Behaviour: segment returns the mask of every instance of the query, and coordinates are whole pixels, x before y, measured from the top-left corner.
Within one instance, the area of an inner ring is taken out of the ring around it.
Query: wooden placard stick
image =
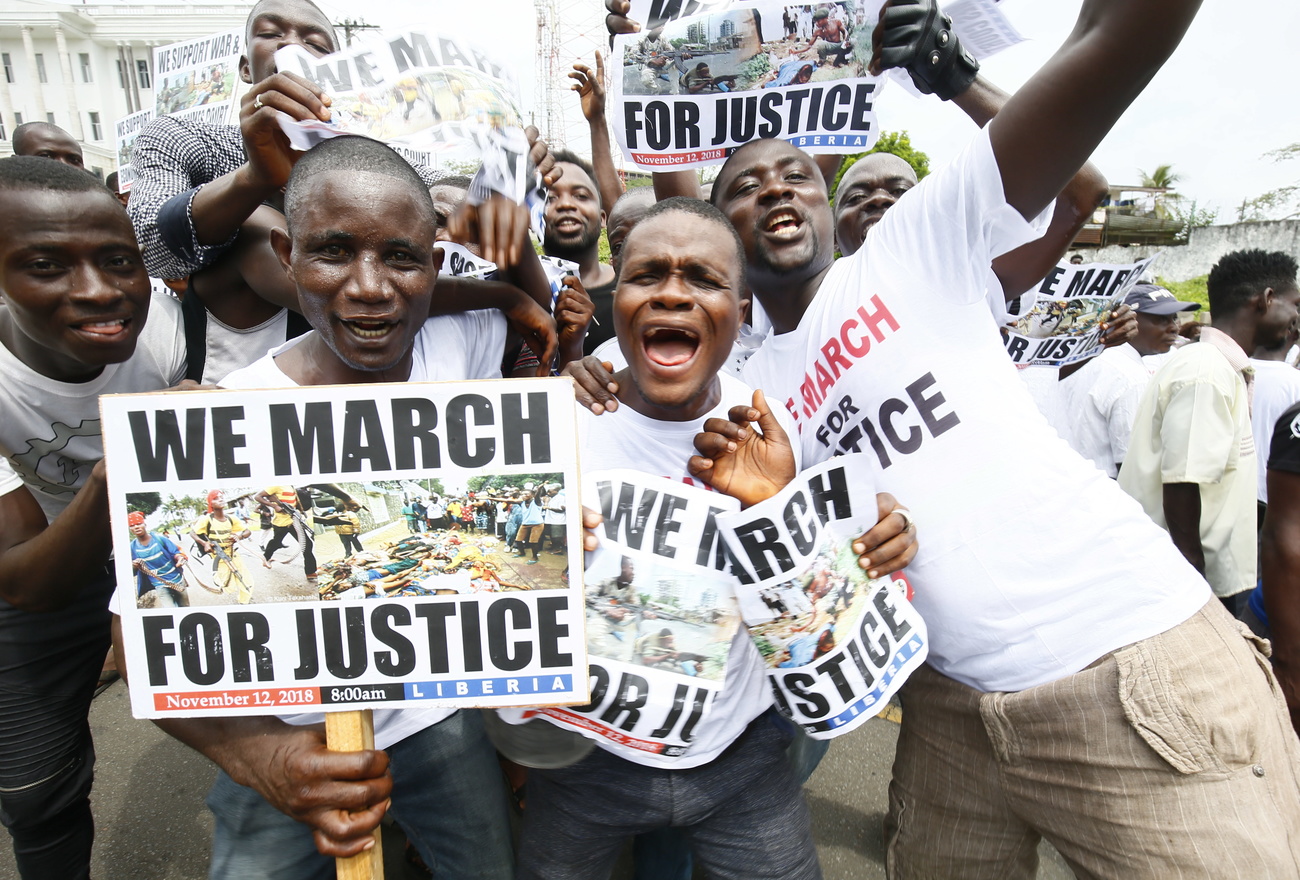
[[[369,709],[359,710],[325,713],[327,748],[336,751],[356,751],[374,749],[373,711]],[[338,880],[383,880],[384,875],[380,826],[373,831],[375,845],[370,849],[351,857],[336,859],[336,871]]]

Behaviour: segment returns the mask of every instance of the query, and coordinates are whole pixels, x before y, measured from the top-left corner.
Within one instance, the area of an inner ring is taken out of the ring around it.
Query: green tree
[[[161,493],[153,492],[128,493],[127,500],[128,512],[139,512],[147,516],[162,506]]]
[[[1300,179],[1295,182],[1269,191],[1249,200],[1244,200],[1238,209],[1238,222],[1256,222],[1275,219],[1292,219],[1300,216]],[[1265,153],[1263,157],[1277,163],[1300,159],[1300,141],[1282,148]]]
[[[1150,173],[1137,169],[1141,179],[1141,186],[1167,189],[1172,190],[1177,184],[1183,180],[1183,175],[1174,172],[1172,164],[1163,164],[1158,166]],[[1171,196],[1176,195],[1171,192]]]
[[[832,202],[841,179],[851,166],[865,155],[884,152],[894,154],[907,161],[917,175],[918,180],[924,179],[929,173],[930,160],[927,154],[912,145],[907,131],[890,132],[884,130],[871,150],[858,154],[848,156],[841,167],[830,190]]]

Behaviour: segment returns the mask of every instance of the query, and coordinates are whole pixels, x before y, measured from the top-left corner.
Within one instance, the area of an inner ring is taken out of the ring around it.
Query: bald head
[[[81,148],[68,132],[53,124],[44,122],[31,122],[16,126],[12,139],[13,155],[30,156],[51,159],[76,168],[84,168],[84,162]]]
[[[905,193],[918,183],[915,171],[908,162],[893,154],[881,152],[864,156],[846,171],[841,180],[835,196],[834,206],[837,243],[842,254],[846,256],[853,254],[860,248],[868,232],[898,200]]]

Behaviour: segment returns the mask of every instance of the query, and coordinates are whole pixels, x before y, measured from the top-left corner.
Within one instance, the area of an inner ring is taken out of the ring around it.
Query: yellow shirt
[[[236,535],[240,534],[247,528],[238,518],[228,515],[223,521],[211,515],[206,515],[199,518],[193,526],[192,531],[205,539],[221,548],[227,555],[231,555]]]
[[[271,486],[264,491],[269,495],[292,508],[297,508],[297,494],[292,486]],[[291,514],[278,507],[273,507],[272,522],[272,527],[287,527],[292,525],[293,519]]]

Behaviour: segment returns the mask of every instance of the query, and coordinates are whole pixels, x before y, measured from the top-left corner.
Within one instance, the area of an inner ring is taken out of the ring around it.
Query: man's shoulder
[[[1161,388],[1198,381],[1217,381],[1231,384],[1235,381],[1244,381],[1230,363],[1225,355],[1213,346],[1199,343],[1190,343],[1177,350],[1154,375],[1153,380]]]

